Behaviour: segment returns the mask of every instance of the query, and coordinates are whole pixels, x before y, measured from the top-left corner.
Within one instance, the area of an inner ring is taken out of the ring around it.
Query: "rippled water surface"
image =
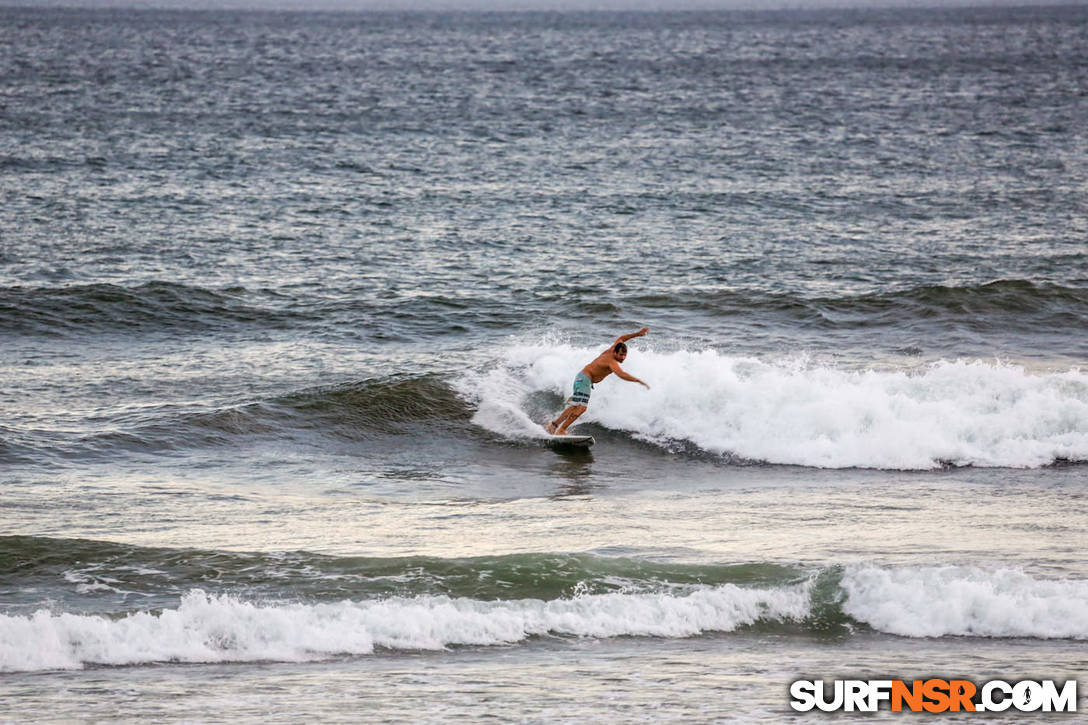
[[[789,716],[788,683],[820,677],[1076,678],[1084,673],[1088,620],[1088,374],[1088,115],[1088,9],[1086,8],[706,13],[343,14],[0,9],[0,710],[18,719],[285,720],[553,720],[776,721]],[[607,378],[576,429],[597,439],[588,452],[544,448],[538,426],[562,408],[575,372],[615,339],[647,325],[623,366],[652,388]]]

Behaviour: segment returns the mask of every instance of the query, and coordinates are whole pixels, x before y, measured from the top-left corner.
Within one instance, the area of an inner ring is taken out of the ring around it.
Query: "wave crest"
[[[1088,580],[1037,580],[1020,571],[1005,569],[990,571],[972,567],[947,566],[894,569],[860,567],[852,570],[843,578],[842,585],[845,595],[843,613],[880,631],[909,637],[972,636],[1088,639]]]
[[[377,650],[437,650],[460,645],[482,646],[512,644],[540,636],[612,638],[626,636],[683,638],[755,627],[788,632],[851,632],[860,627],[905,637],[971,636],[1088,639],[1088,582],[1081,580],[1040,580],[1015,570],[948,566],[888,568],[860,565],[822,569],[800,582],[747,587],[729,583],[652,591],[615,591],[548,599],[484,599],[431,594],[311,603],[245,600],[237,596],[192,589],[181,596],[178,608],[133,612],[121,617],[53,612],[41,609],[27,616],[0,615],[0,671],[25,671],[168,662],[301,661],[372,654]]]
[[[752,590],[727,585],[682,596],[663,594],[602,594],[555,600],[484,601],[436,596],[315,604],[255,604],[227,595],[210,595],[200,589],[185,593],[178,608],[155,613],[139,612],[114,620],[99,616],[51,613],[43,609],[27,617],[0,616],[0,671],[16,671],[81,668],[87,664],[119,665],[158,662],[303,661],[341,655],[370,655],[376,647],[403,650],[437,650],[453,645],[503,645],[546,634],[601,637],[635,636],[686,637],[709,631],[730,631],[760,619],[801,619],[807,610],[807,591],[802,585],[789,590]]]
[[[713,454],[770,463],[832,468],[930,469],[944,466],[1037,467],[1064,461],[1088,461],[1088,375],[1076,369],[1036,374],[1015,365],[977,361],[941,361],[917,370],[850,370],[798,360],[765,361],[725,355],[711,350],[664,352],[635,351],[624,364],[627,371],[652,384],[652,390],[611,378],[598,385],[582,423],[594,423],[673,450],[692,445]],[[543,418],[566,397],[574,372],[600,351],[559,345],[514,348],[498,368],[465,380],[460,387],[478,408],[473,422],[503,435],[524,435],[533,418]]]

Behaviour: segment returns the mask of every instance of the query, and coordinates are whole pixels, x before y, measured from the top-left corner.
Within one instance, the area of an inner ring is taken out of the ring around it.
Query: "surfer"
[[[576,376],[573,386],[573,394],[568,402],[568,407],[553,421],[546,426],[546,430],[552,435],[566,435],[567,428],[581,415],[586,411],[593,385],[599,382],[612,373],[625,380],[639,383],[649,389],[650,385],[620,369],[620,364],[625,360],[627,353],[626,341],[636,337],[645,336],[649,329],[645,327],[638,332],[618,337],[613,345],[584,367]]]

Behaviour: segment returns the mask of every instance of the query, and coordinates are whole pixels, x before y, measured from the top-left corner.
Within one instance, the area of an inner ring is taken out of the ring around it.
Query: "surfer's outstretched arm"
[[[624,380],[641,384],[648,389],[650,389],[649,385],[640,379],[623,371],[617,363],[613,362],[610,368],[617,376]]]
[[[617,343],[624,343],[633,338],[643,336],[648,333],[648,327],[644,327],[636,332],[618,337],[613,344],[613,348]]]

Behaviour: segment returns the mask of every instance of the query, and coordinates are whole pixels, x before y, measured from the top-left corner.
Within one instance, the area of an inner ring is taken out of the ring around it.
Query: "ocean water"
[[[0,722],[42,721],[768,721],[790,718],[789,683],[818,678],[1080,679],[1082,711],[1088,681],[1088,6],[1006,9],[677,13],[295,13],[0,9]],[[619,336],[647,325],[623,366],[652,388],[606,378],[574,430],[597,438],[589,452],[544,448],[538,425],[561,409],[576,371]]]

